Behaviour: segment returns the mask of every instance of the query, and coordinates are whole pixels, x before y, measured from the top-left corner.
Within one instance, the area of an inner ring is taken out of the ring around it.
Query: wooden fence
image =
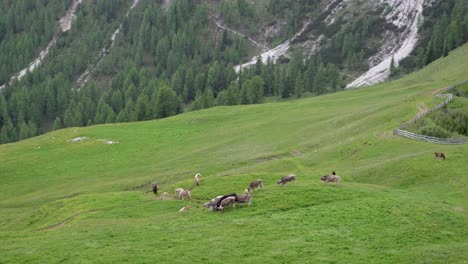
[[[439,144],[468,144],[468,139],[462,138],[458,139],[454,138],[444,138],[432,137],[418,134],[403,130],[408,126],[414,123],[432,113],[444,107],[453,100],[453,94],[447,93],[453,90],[457,87],[466,83],[468,83],[468,79],[457,84],[448,87],[444,89],[440,94],[436,95],[436,97],[446,97],[447,99],[433,108],[423,112],[415,116],[415,117],[399,126],[396,130],[393,131],[393,134],[402,136],[413,139],[418,140]]]

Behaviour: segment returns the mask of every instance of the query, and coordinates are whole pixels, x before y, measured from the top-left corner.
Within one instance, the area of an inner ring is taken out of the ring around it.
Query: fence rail
[[[444,107],[453,100],[453,94],[448,93],[453,90],[457,87],[462,85],[468,83],[468,80],[466,80],[461,82],[443,89],[441,93],[436,95],[436,97],[447,97],[447,99],[443,102],[432,108],[417,115],[409,121],[405,122],[392,132],[393,134],[398,135],[417,140],[424,141],[432,143],[441,144],[468,144],[468,139],[460,138],[461,139],[453,138],[444,138],[432,137],[414,133],[404,130],[408,126],[414,123],[432,113]]]

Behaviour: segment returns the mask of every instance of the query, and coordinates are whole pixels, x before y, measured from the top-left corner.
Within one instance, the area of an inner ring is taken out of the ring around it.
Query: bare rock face
[[[289,39],[277,46],[261,51],[249,61],[235,66],[237,72],[243,68],[247,68],[255,64],[259,56],[263,64],[269,60],[275,63],[281,58],[290,58],[291,50],[298,48],[302,50],[304,54],[312,54],[329,44],[332,37],[327,30],[332,26],[345,27],[365,15],[378,16],[387,23],[385,32],[379,32],[377,45],[373,48],[378,50],[367,59],[369,70],[350,83],[347,88],[356,87],[375,84],[386,80],[390,74],[390,65],[393,58],[395,66],[413,51],[419,38],[419,27],[423,21],[423,12],[424,6],[432,5],[436,0],[377,0],[373,1],[351,0],[331,0],[322,2],[323,8],[321,13],[309,16],[305,19],[297,32]],[[279,21],[260,30],[261,35],[266,41],[280,31],[283,25]]]
[[[380,0],[380,5],[387,5],[391,10],[385,17],[387,22],[391,23],[397,27],[398,31],[386,31],[384,38],[386,41],[382,46],[377,54],[376,54],[369,59],[369,70],[347,86],[349,88],[364,86],[375,84],[386,80],[390,74],[390,65],[393,58],[396,67],[399,62],[410,54],[413,50],[419,37],[418,30],[418,26],[422,23],[423,17],[422,13],[423,9],[424,0],[404,1],[406,0]]]

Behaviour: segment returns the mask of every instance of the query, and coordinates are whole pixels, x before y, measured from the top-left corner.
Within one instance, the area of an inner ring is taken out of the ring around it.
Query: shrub
[[[451,133],[443,128],[439,126],[433,125],[429,125],[431,126],[425,126],[421,128],[419,133],[424,135],[429,136],[443,138],[447,138],[451,136]]]

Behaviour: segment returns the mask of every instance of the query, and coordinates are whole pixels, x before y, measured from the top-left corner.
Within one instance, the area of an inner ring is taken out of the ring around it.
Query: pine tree
[[[137,120],[141,121],[143,120],[147,120],[151,119],[151,112],[150,101],[147,95],[143,94],[141,94],[138,98],[135,107],[135,111],[137,119]]]
[[[155,103],[155,111],[154,116],[157,118],[163,118],[167,117],[172,116],[178,113],[178,109],[181,109],[177,95],[172,89],[165,85],[163,85],[163,86],[159,88],[156,98]]]
[[[189,68],[188,72],[187,70],[185,81],[183,93],[183,98],[185,102],[186,102],[190,101],[194,99],[194,75],[192,68]]]
[[[29,128],[25,122],[22,122],[21,126],[20,124],[20,129],[19,140],[23,140],[28,138],[30,137],[30,133]]]
[[[57,116],[54,122],[53,129],[54,130],[58,130],[62,128],[62,124],[61,120],[59,116]]]

